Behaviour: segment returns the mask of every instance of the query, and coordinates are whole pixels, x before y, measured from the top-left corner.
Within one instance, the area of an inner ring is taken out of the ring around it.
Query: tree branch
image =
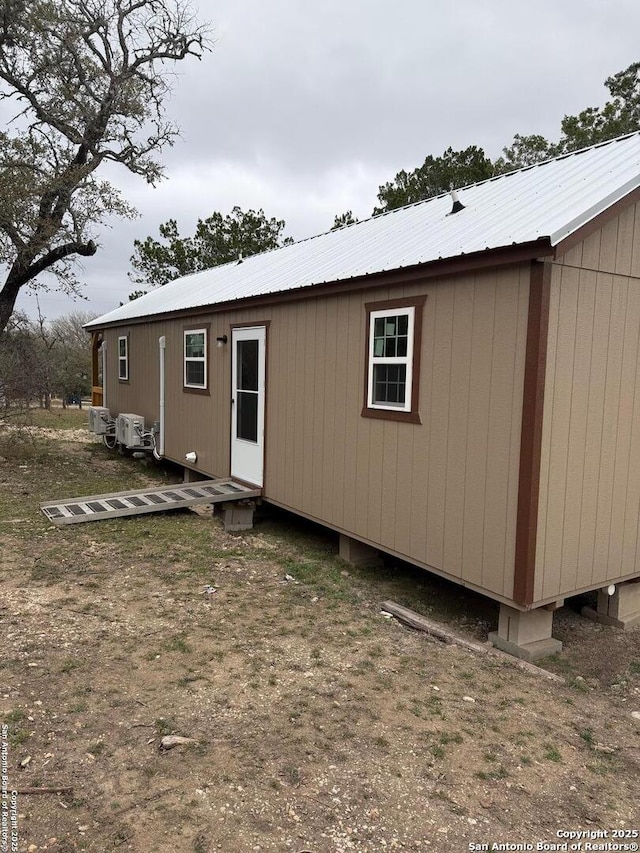
[[[163,66],[191,55],[200,57],[209,46],[207,31],[194,20],[186,0],[4,0],[5,17],[0,22],[0,100],[14,100],[12,135],[0,132],[0,260],[10,269],[0,292],[0,334],[10,317],[19,288],[49,269],[64,287],[76,287],[68,262],[75,256],[92,256],[97,248],[89,236],[91,226],[101,222],[105,214],[131,215],[131,209],[108,182],[97,180],[94,173],[105,160],[117,162],[154,184],[161,176],[161,166],[154,155],[177,136],[177,128],[165,119],[163,102],[170,88]]]
[[[0,230],[5,232],[18,252],[24,249],[25,243],[16,227],[9,221],[4,218],[0,218]]]
[[[72,255],[91,256],[97,252],[97,245],[90,239],[88,242],[73,241],[57,247],[53,249],[35,261],[27,265],[21,262],[20,257],[15,261],[5,283],[2,293],[6,290],[18,290],[23,286],[34,279],[46,269]]]

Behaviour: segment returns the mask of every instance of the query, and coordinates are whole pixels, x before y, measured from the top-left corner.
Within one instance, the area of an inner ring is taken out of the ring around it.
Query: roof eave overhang
[[[451,276],[488,268],[516,264],[554,255],[555,250],[547,236],[533,241],[461,255],[451,258],[441,258],[429,262],[351,278],[319,283],[299,288],[179,309],[167,312],[150,314],[132,318],[124,318],[105,323],[93,322],[83,327],[89,332],[99,329],[165,321],[180,317],[224,312],[231,310],[296,301],[373,288],[414,282],[437,277]]]
[[[609,206],[591,214],[590,218],[582,217],[563,229],[551,235],[550,242],[555,248],[555,255],[559,256],[568,251],[619,214],[632,204],[640,202],[640,185],[620,196],[620,191],[615,194],[615,200],[609,202]],[[639,183],[636,179],[635,184]]]

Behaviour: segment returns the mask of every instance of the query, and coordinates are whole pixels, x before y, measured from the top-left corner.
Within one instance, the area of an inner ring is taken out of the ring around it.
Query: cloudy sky
[[[287,220],[286,233],[298,240],[330,229],[335,214],[351,209],[360,219],[371,214],[379,187],[402,169],[416,168],[428,154],[439,155],[449,146],[459,149],[476,143],[494,159],[516,134],[538,133],[556,140],[562,116],[606,101],[605,78],[640,58],[640,3],[636,0],[483,0],[321,0],[192,0],[200,18],[213,26],[214,48],[202,61],[179,64],[168,112],[182,127],[182,138],[163,155],[167,178],[155,189],[122,171],[109,174],[141,215],[134,222],[113,221],[99,231],[100,252],[85,262],[81,274],[87,299],[75,303],[60,293],[40,294],[41,312],[50,319],[76,309],[102,314],[126,300],[134,286],[128,277],[134,239],[157,234],[159,224],[173,216],[185,236],[193,231],[197,219],[217,210],[227,214],[234,205],[264,210],[267,215]],[[34,294],[24,294],[17,305],[35,315]]]

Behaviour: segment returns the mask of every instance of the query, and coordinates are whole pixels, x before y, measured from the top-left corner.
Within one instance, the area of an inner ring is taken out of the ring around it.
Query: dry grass
[[[40,500],[127,488],[174,475],[109,454],[102,446],[35,437],[37,451],[21,459],[7,456],[0,466],[0,543],[2,558],[0,712],[10,731],[10,785],[17,787],[73,785],[72,795],[19,797],[21,849],[160,852],[309,850],[318,853],[393,850],[466,851],[470,842],[554,840],[556,829],[631,826],[637,815],[638,725],[629,712],[640,707],[640,656],[636,638],[581,622],[570,611],[561,618],[560,629],[581,640],[552,665],[568,673],[567,687],[530,677],[511,666],[430,640],[380,616],[379,603],[389,597],[443,620],[481,640],[494,625],[496,606],[404,566],[390,565],[379,572],[348,570],[336,557],[333,537],[280,513],[266,517],[247,535],[226,535],[218,522],[186,511],[53,529],[37,509]],[[584,657],[584,644],[620,661],[600,681]],[[196,742],[162,754],[157,748],[163,734],[184,734]]]

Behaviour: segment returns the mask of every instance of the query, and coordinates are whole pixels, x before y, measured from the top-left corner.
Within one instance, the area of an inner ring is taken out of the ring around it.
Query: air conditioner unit
[[[103,435],[107,434],[110,422],[112,422],[109,408],[98,406],[91,406],[88,411],[89,415],[89,431],[97,435]]]
[[[137,447],[143,445],[144,421],[144,417],[139,415],[128,413],[122,413],[117,416],[116,425],[116,437],[118,442],[127,447]]]

